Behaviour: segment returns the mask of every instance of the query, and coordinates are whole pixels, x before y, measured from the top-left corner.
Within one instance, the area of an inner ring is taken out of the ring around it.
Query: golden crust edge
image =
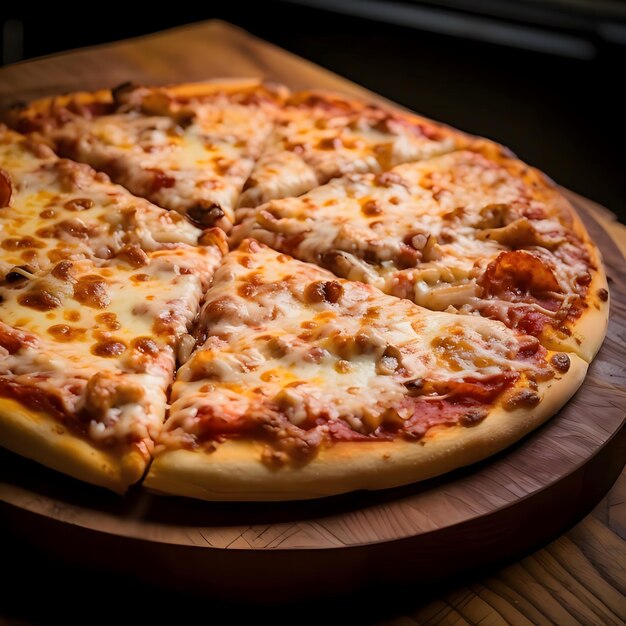
[[[130,450],[122,456],[96,448],[81,438],[70,433],[51,416],[43,412],[32,410],[9,398],[0,398],[0,445],[13,452],[80,480],[107,488],[120,494],[124,494],[130,485],[140,480],[145,471],[147,461],[138,450]]]
[[[593,268],[592,279],[588,287],[586,301],[587,307],[579,317],[566,324],[573,335],[569,337],[559,337],[556,332],[544,334],[541,338],[544,347],[555,350],[562,350],[575,353],[588,363],[592,362],[600,349],[607,333],[610,307],[610,298],[603,302],[598,295],[599,291],[603,289],[609,294],[608,282],[601,252],[593,240],[576,209],[559,188],[547,175],[531,166],[526,166],[537,176],[541,178],[546,187],[546,191],[552,195],[562,211],[567,213],[571,219],[571,230],[582,242],[588,251]]]
[[[400,486],[427,479],[482,460],[499,452],[523,437],[555,414],[575,393],[585,378],[588,363],[572,354],[569,372],[538,386],[543,399],[534,409],[520,408],[510,412],[496,406],[484,421],[473,427],[456,426],[431,430],[421,442],[398,440],[391,442],[341,442],[319,452],[318,456],[303,466],[272,469],[260,462],[262,444],[254,441],[228,440],[211,453],[180,449],[157,454],[143,485],[156,492],[208,500],[230,500],[263,501],[307,499],[329,496],[361,489],[376,490]]]
[[[610,302],[610,298],[605,301],[600,300],[597,293],[600,289],[604,289],[608,292],[608,285],[606,276],[601,260],[589,285],[587,304],[588,308],[584,310],[581,316],[568,323],[568,328],[572,334],[568,337],[560,337],[557,331],[548,331],[543,333],[540,338],[542,345],[548,349],[565,351],[569,353],[574,353],[588,363],[592,362],[603,344],[608,329]]]
[[[290,92],[288,88],[279,82],[259,77],[253,77],[245,78],[241,77],[223,78],[218,77],[204,81],[179,83],[175,84],[167,84],[161,87],[155,85],[154,90],[163,90],[170,94],[179,97],[194,97],[213,94],[218,91],[234,92],[246,89],[255,90],[253,89],[264,88],[271,92],[275,92],[277,96],[285,98]],[[154,87],[147,86],[150,90]]]
[[[204,96],[220,91],[233,92],[246,89],[264,88],[271,92],[275,92],[278,98],[286,98],[290,92],[287,87],[277,82],[257,77],[248,78],[217,78],[204,81],[159,85],[132,85],[137,89],[145,89],[151,92],[164,92],[175,97],[188,98]],[[75,91],[38,98],[22,104],[9,105],[3,112],[2,118],[12,125],[24,117],[28,118],[40,114],[49,114],[51,104],[63,107],[74,101],[79,104],[104,103],[113,103],[113,95],[114,88],[105,88],[91,91]]]

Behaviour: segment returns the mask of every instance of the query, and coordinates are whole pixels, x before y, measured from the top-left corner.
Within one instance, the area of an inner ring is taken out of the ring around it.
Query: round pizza
[[[0,136],[0,445],[54,469],[121,493],[140,480],[151,491],[212,500],[289,500],[392,487],[419,481],[486,458],[512,444],[556,414],[578,389],[606,333],[609,294],[600,255],[571,205],[548,178],[499,145],[405,111],[321,91],[294,92],[265,80],[245,79],[156,87],[124,85],[112,90],[74,93],[14,106],[5,113]]]

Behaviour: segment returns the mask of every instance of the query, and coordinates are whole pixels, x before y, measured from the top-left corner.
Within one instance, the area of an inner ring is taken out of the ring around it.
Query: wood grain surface
[[[608,337],[581,390],[558,416],[512,449],[477,466],[416,486],[374,494],[357,494],[299,505],[214,505],[154,497],[139,490],[122,499],[49,472],[7,453],[0,455],[0,499],[13,505],[3,509],[11,532],[28,536],[42,553],[61,547],[66,557],[75,545],[77,561],[97,558],[106,564],[113,542],[122,542],[144,571],[168,565],[179,573],[179,586],[207,579],[207,562],[220,576],[223,588],[236,582],[244,568],[252,568],[261,591],[290,576],[301,583],[303,569],[330,574],[321,586],[330,592],[339,580],[351,580],[353,588],[399,574],[429,562],[432,570],[411,573],[421,581],[453,571],[462,572],[462,581],[396,602],[394,611],[380,611],[380,623],[397,624],[556,623],[621,624],[626,618],[626,476],[624,472],[602,502],[574,528],[540,550],[504,568],[475,576],[470,569],[479,562],[500,562],[544,543],[588,512],[620,472],[626,458],[623,423],[626,412],[626,274],[625,270],[626,231],[608,210],[570,193],[593,237],[600,243],[611,283],[612,307]],[[24,63],[0,70],[0,104],[71,90],[105,87],[130,80],[153,83],[200,80],[215,76],[268,76],[296,88],[321,87],[381,99],[344,79],[221,22],[208,22],[151,36]]]

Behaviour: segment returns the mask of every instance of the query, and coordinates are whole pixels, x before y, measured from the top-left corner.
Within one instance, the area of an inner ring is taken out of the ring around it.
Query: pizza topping
[[[540,296],[548,292],[560,292],[560,286],[552,271],[541,259],[526,251],[513,251],[509,252],[502,252],[487,268],[481,280],[487,296],[504,294],[513,298],[522,297],[528,295]]]
[[[553,367],[559,372],[564,373],[568,371],[570,367],[570,359],[568,355],[564,353],[556,353],[551,357],[550,361]]]
[[[117,253],[116,258],[123,260],[134,268],[138,268],[147,265],[149,261],[148,255],[136,244],[128,244]]]
[[[0,347],[7,351],[10,354],[15,354],[25,347],[36,345],[36,341],[34,337],[15,329],[11,328],[0,321]]]
[[[503,408],[508,411],[512,411],[521,408],[531,408],[537,406],[541,400],[541,396],[536,392],[529,389],[524,389],[520,390],[515,390],[506,395],[502,404]]]
[[[74,286],[74,293],[73,297],[80,303],[93,308],[106,308],[110,302],[110,298],[107,293],[106,282],[100,275],[88,275],[80,278]]]
[[[126,350],[126,346],[124,343],[114,339],[97,342],[92,348],[91,351],[95,356],[106,357],[104,358],[116,357],[122,354]]]
[[[32,272],[30,266],[15,266],[6,274],[4,280],[8,283],[14,284],[35,278],[35,276]]]
[[[75,198],[65,202],[64,207],[67,210],[76,212],[86,210],[92,208],[94,204],[93,200],[89,198]]]
[[[494,401],[509,390],[535,392],[530,385],[554,373],[545,360],[546,352],[534,337],[519,336],[499,323],[468,316],[462,319],[445,313],[425,313],[407,301],[388,297],[364,285],[334,278],[322,270],[282,257],[250,240],[229,255],[216,276],[201,314],[201,323],[207,332],[207,340],[181,366],[173,392],[171,413],[164,436],[168,446],[213,445],[225,438],[244,436],[270,441],[271,447],[280,451],[281,462],[294,462],[335,441],[390,440],[397,437],[424,438],[432,428],[478,424]],[[529,395],[507,401],[532,403]],[[278,458],[268,453],[272,463]]]
[[[44,244],[38,240],[30,236],[26,236],[19,238],[8,238],[2,241],[2,248],[13,251],[18,250],[33,248],[43,248]]]
[[[305,301],[310,304],[314,303],[325,302],[336,304],[339,300],[343,292],[342,284],[337,281],[317,281],[308,285],[305,291]]]
[[[197,205],[192,207],[187,210],[187,214],[191,221],[199,227],[206,228],[214,226],[225,214],[221,207],[217,204],[210,204],[206,205]]]
[[[529,219],[523,217],[503,227],[482,230],[478,235],[479,239],[491,240],[507,246],[513,249],[534,246],[541,246],[547,249],[554,249],[564,242],[564,237],[558,233],[554,235],[546,234],[542,233],[536,229]]]
[[[64,324],[55,324],[48,328],[47,332],[55,338],[57,341],[70,342],[84,338],[86,332],[86,328],[77,328]]]
[[[174,177],[166,175],[162,170],[154,168],[147,170],[153,174],[153,180],[151,188],[151,192],[154,193],[164,188],[172,188],[176,184],[176,180]]]
[[[11,180],[8,173],[1,169],[0,170],[0,208],[4,208],[9,206],[11,201],[12,191],[12,185]]]
[[[86,387],[86,392],[84,400],[84,410],[91,420],[96,421],[111,419],[113,414],[111,409],[119,409],[125,406],[140,402],[144,396],[144,391],[139,385],[125,380],[121,377],[108,372],[99,372],[90,377]]]
[[[41,311],[49,311],[61,306],[61,300],[54,294],[44,289],[40,289],[36,290],[32,290],[19,296],[18,301],[22,306],[32,308]]]
[[[79,219],[70,219],[60,221],[51,226],[45,227],[38,230],[36,234],[42,238],[49,238],[62,240],[67,238],[87,239],[98,235],[98,229],[87,225]]]
[[[361,211],[362,209],[363,214],[369,217],[379,215],[383,213],[383,210],[376,200],[370,199],[365,201],[363,205]]]
[[[0,376],[0,396],[17,401],[25,406],[52,416],[64,423],[67,417],[67,412],[60,397],[56,394],[35,386],[23,385],[4,376]]]
[[[182,365],[188,361],[193,351],[196,346],[196,339],[192,336],[188,334],[184,334],[179,338],[178,342],[177,353],[176,355],[178,364]]]
[[[51,275],[58,279],[62,281],[68,281],[72,279],[72,273],[73,265],[70,261],[64,260],[57,263],[51,272]]]
[[[151,356],[155,356],[159,353],[159,348],[155,341],[149,337],[141,337],[133,340],[133,347],[142,354],[146,354]]]
[[[283,96],[257,84],[245,88],[121,87],[111,93],[69,95],[13,114],[44,135],[59,153],[94,164],[127,187],[173,211],[163,211],[111,184],[105,174],[55,155],[0,128],[0,203],[0,232],[0,309],[0,395],[47,413],[95,445],[139,450],[147,460],[170,400],[170,412],[160,446],[214,449],[228,439],[256,440],[263,446],[262,461],[275,467],[309,462],[319,450],[339,442],[430,441],[476,427],[498,409],[528,411],[540,404],[549,379],[561,380],[572,365],[568,354],[547,352],[538,339],[549,323],[558,338],[573,334],[570,322],[587,307],[586,294],[595,277],[594,255],[573,229],[568,207],[540,177],[487,142],[479,142],[418,117],[323,94],[296,94],[278,109]],[[237,204],[242,222],[229,243],[251,236],[269,243],[275,252],[250,239],[229,255],[204,297],[219,259],[229,248],[224,231],[232,226]],[[293,260],[280,251],[329,268],[337,275]],[[596,304],[609,298],[605,289],[598,289]],[[173,372],[178,365],[178,377],[170,393]],[[427,312],[402,297],[432,309]]]
[[[475,426],[481,422],[486,418],[488,414],[488,410],[485,408],[473,408],[464,413],[459,419],[459,424],[466,427],[471,427]]]

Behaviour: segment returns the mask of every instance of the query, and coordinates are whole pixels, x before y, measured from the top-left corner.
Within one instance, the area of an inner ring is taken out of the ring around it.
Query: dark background
[[[135,36],[217,16],[238,25],[263,38],[326,67],[412,109],[475,134],[486,136],[509,146],[519,157],[539,167],[561,184],[608,207],[626,221],[625,98],[619,94],[626,75],[626,3],[601,0],[508,0],[453,0],[393,2],[370,0],[271,0],[256,3],[227,0],[194,8],[176,3],[168,10],[144,8],[132,15],[121,2],[73,6],[54,3],[54,9],[33,11],[28,4],[14,4],[0,19],[3,24],[3,57],[4,62]]]

